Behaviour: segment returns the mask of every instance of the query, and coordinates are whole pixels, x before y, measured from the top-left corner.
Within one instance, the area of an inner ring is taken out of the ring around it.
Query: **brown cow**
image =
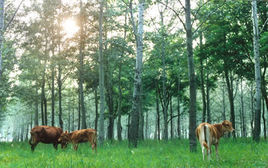
[[[62,147],[66,147],[69,142],[71,142],[73,145],[74,150],[77,150],[78,146],[78,143],[85,142],[90,142],[91,146],[92,146],[92,150],[96,150],[94,151],[97,152],[97,133],[95,129],[89,129],[91,128],[87,129],[77,130],[70,133],[67,132],[69,131],[64,131],[66,132],[62,133],[58,141],[62,144]]]
[[[33,152],[35,148],[39,142],[41,142],[47,144],[53,144],[54,148],[57,149],[58,141],[58,139],[63,132],[64,131],[60,128],[51,126],[34,126],[36,127],[32,128],[31,133],[30,131],[31,137],[29,141],[30,146],[31,144],[31,149]]]
[[[222,123],[218,124],[212,124],[214,125],[207,123],[201,123],[196,129],[196,135],[199,140],[202,149],[203,159],[204,161],[205,155],[205,148],[206,148],[208,157],[208,161],[210,158],[211,150],[211,146],[214,145],[215,145],[216,155],[218,159],[218,148],[219,140],[225,133],[234,131],[234,127],[233,129],[232,124],[230,121],[224,120]]]

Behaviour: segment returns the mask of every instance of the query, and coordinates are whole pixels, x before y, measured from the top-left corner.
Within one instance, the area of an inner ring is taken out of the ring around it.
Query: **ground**
[[[219,148],[220,160],[216,159],[214,148],[213,147],[212,160],[210,161],[203,161],[200,145],[198,144],[196,153],[190,153],[188,142],[187,140],[182,140],[174,139],[166,142],[162,141],[160,142],[151,140],[140,142],[138,148],[134,149],[129,149],[126,140],[120,143],[116,141],[112,143],[107,141],[103,147],[98,147],[98,152],[96,155],[91,149],[88,143],[81,144],[75,152],[70,144],[67,149],[62,150],[62,149],[55,150],[52,145],[38,144],[33,154],[30,149],[30,145],[26,142],[6,143],[0,143],[0,167],[3,168],[73,168],[121,168],[167,168],[194,167],[198,168],[203,167],[217,167],[221,168],[226,167],[239,167],[243,168],[247,167],[262,168],[268,168],[268,142],[263,140],[259,144],[255,143],[250,139],[239,139],[235,140],[231,139],[222,139]]]

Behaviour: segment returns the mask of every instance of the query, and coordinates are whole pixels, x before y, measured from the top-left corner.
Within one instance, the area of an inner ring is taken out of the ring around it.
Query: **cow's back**
[[[31,131],[31,135],[37,141],[45,143],[57,143],[57,141],[63,131],[61,128],[49,126],[38,126],[34,127]]]

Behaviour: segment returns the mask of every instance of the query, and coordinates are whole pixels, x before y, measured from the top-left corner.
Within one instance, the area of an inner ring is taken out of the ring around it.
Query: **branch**
[[[4,32],[5,32],[13,20],[14,20],[15,16],[17,13],[24,0],[21,0],[20,4],[19,5],[14,13],[12,17],[9,21],[8,23],[4,28]]]
[[[168,8],[172,10],[179,19],[183,26],[186,31],[186,27],[185,24],[178,13],[172,8],[170,7],[166,4],[160,1],[158,2],[164,5]]]
[[[180,0],[178,0],[178,1],[184,10],[185,12],[186,10],[186,8],[185,8]]]
[[[194,16],[194,20],[196,20],[196,17],[201,9],[203,7],[209,2],[211,1],[209,0],[207,0],[205,3],[201,4],[193,15]]]
[[[262,29],[260,30],[259,34],[261,34],[264,29],[264,28],[268,21],[268,18],[267,18],[263,25]]]
[[[203,22],[202,20],[201,24],[199,24],[199,25],[193,33],[193,35],[197,32],[202,25],[207,21],[208,17],[210,17],[210,15],[214,13],[220,8],[225,5],[226,2],[224,2],[224,3],[213,11],[210,12],[204,20],[203,18]],[[193,21],[192,25],[194,23]]]

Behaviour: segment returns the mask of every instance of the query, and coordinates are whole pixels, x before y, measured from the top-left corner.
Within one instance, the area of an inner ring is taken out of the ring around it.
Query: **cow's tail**
[[[201,127],[201,133],[200,131],[201,135],[200,139],[203,146],[207,149],[209,148],[208,145],[209,141],[210,133],[209,129],[207,125],[205,125]]]

